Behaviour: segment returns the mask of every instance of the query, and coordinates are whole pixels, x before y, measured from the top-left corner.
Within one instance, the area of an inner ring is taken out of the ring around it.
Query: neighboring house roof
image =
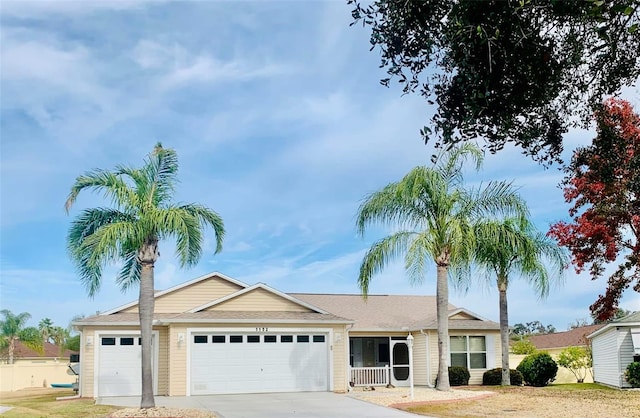
[[[20,341],[16,341],[14,353],[14,358],[18,359],[23,358],[36,358],[40,359],[49,358],[59,358],[68,357],[72,354],[77,354],[77,352],[66,349],[61,353],[60,349],[57,345],[47,342],[43,343],[43,352],[41,353],[30,348],[25,345]]]
[[[540,350],[545,349],[562,348],[572,346],[587,346],[587,336],[592,333],[605,326],[605,324],[596,324],[572,329],[568,331],[531,336],[529,339],[536,348]]]
[[[627,326],[630,327],[640,327],[640,310],[616,321],[613,321],[606,324],[601,328],[592,332],[588,337],[590,339],[600,334],[613,327]]]
[[[347,294],[316,294],[292,293],[290,295],[341,317],[349,318],[354,320],[353,331],[381,331],[402,330],[437,329],[436,310],[436,296],[374,295],[369,295],[365,301],[361,295]],[[499,324],[484,319],[467,310],[458,308],[449,303],[449,329],[499,329]]]

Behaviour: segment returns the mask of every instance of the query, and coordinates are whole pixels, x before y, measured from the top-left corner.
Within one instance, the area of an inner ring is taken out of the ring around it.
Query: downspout
[[[346,365],[345,382],[347,390],[347,393],[352,391],[351,382],[350,350],[350,343],[349,330],[353,328],[354,324],[352,323],[346,325],[345,330],[345,339],[346,337],[345,346],[345,354],[346,352],[345,361]]]
[[[427,362],[426,360],[427,366],[427,379],[426,383],[428,387],[433,388],[433,386],[431,383],[431,357],[430,353],[429,334],[425,333],[423,329],[420,329],[420,333],[425,336],[426,340],[426,352]]]

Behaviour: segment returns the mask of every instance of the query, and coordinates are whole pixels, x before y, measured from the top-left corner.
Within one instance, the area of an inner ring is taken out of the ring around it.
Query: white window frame
[[[466,365],[465,367],[469,370],[487,370],[489,363],[489,352],[488,348],[489,340],[486,335],[449,335],[449,364],[453,365],[451,356],[454,354],[466,354]],[[480,353],[485,355],[485,368],[471,368],[471,362],[470,360],[471,354],[480,354]],[[470,338],[472,337],[477,338],[475,337],[483,338],[485,343],[485,351],[470,351]],[[452,338],[461,338],[461,337],[465,338],[465,351],[453,351],[451,341]]]

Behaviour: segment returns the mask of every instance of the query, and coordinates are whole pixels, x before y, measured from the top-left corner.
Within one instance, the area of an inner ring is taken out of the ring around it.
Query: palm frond
[[[565,252],[550,239],[543,234],[539,233],[529,221],[518,218],[507,218],[502,220],[490,220],[477,223],[475,229],[478,243],[475,255],[475,261],[487,278],[489,272],[494,271],[499,285],[509,286],[509,276],[515,273],[528,280],[540,298],[548,296],[551,281],[561,280],[568,258]]]
[[[406,251],[415,233],[407,231],[397,232],[374,243],[365,255],[361,264],[358,280],[358,284],[364,297],[368,296],[369,285],[373,276],[378,273],[391,261],[395,259]]]
[[[67,214],[81,191],[85,189],[102,192],[104,196],[110,199],[117,207],[126,208],[138,205],[137,197],[134,191],[115,173],[104,170],[94,170],[77,177],[65,203],[65,209]]]
[[[367,226],[371,225],[392,226],[409,229],[413,229],[424,225],[425,220],[429,218],[429,212],[433,211],[431,195],[437,188],[437,179],[432,171],[423,167],[416,167],[407,174],[401,181],[389,184],[382,189],[367,196],[359,207],[356,217],[356,230],[362,237]]]
[[[219,253],[222,249],[222,245],[225,234],[224,222],[218,213],[202,205],[191,203],[193,204],[186,204],[179,207],[190,213],[198,219],[199,223],[202,228],[209,226],[213,229],[216,239],[216,247],[215,254]]]
[[[435,168],[446,182],[452,184],[460,184],[462,181],[463,167],[467,159],[471,159],[477,172],[481,167],[484,159],[484,153],[477,145],[470,143],[465,143],[460,146],[445,150],[437,157]]]
[[[87,290],[89,296],[93,297],[100,287],[102,267],[107,263],[118,259],[122,244],[135,238],[134,218],[130,215],[112,209],[96,208],[85,210],[73,221],[68,234],[67,240],[69,252],[78,270],[81,281]]]
[[[517,218],[520,222],[524,222],[529,216],[529,210],[527,205],[511,182],[499,181],[492,181],[487,184],[473,189],[467,194],[466,201],[466,209],[472,218],[477,220],[491,218],[513,217]]]
[[[410,283],[414,285],[423,283],[426,271],[426,265],[427,261],[431,261],[433,257],[429,250],[432,246],[430,234],[422,232],[424,233],[415,234],[414,238],[410,243],[406,252],[405,259],[405,269]]]
[[[166,149],[162,147],[161,143],[157,143],[152,153],[147,156],[146,163],[142,169],[147,179],[145,194],[146,204],[153,207],[158,207],[166,202],[173,196],[175,184],[177,182],[178,160],[177,153],[172,149]]]
[[[120,255],[124,262],[123,266],[116,279],[116,283],[122,292],[126,292],[133,286],[140,282],[141,274],[141,266],[137,257],[137,251],[133,250]]]

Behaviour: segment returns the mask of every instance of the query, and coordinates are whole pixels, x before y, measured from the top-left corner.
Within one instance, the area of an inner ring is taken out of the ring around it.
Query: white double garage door
[[[313,332],[279,332],[275,333],[245,332],[190,332],[189,395],[244,393],[315,391],[326,391],[330,389],[329,334]]]
[[[245,332],[193,331],[188,333],[188,362],[187,366],[188,395],[314,391],[330,391],[331,370],[329,332],[279,332],[275,333]],[[96,380],[97,396],[139,396],[141,392],[140,350],[139,335],[105,335],[98,336],[98,348]],[[154,333],[153,361],[154,379],[154,392],[157,392],[158,359],[157,334]]]

